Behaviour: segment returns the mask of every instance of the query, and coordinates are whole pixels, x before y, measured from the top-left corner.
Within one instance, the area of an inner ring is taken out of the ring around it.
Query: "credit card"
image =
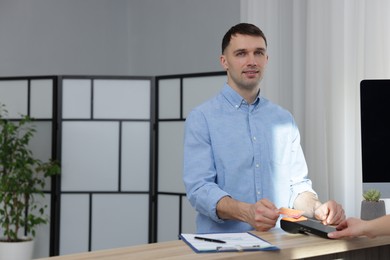
[[[301,215],[305,212],[301,210],[294,209],[282,207],[279,210],[279,214],[284,215],[283,219],[290,221],[296,221],[307,220],[307,218]]]

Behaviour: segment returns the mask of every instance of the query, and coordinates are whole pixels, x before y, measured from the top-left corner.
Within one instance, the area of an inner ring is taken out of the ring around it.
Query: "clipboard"
[[[279,250],[279,248],[271,244],[259,237],[251,233],[247,232],[241,233],[221,233],[199,234],[185,234],[183,233],[179,235],[179,239],[183,240],[186,244],[192,248],[194,252],[199,253],[206,253],[229,252],[252,251],[272,251]],[[221,241],[224,243],[218,242],[213,242],[212,240]],[[197,239],[194,237],[200,237],[205,239]]]

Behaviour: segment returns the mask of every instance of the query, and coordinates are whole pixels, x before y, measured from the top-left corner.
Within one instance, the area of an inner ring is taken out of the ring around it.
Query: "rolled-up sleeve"
[[[300,135],[297,127],[295,123],[293,123],[292,131],[293,131],[292,157],[292,159],[290,185],[291,190],[289,203],[289,207],[293,208],[294,202],[298,195],[304,192],[308,191],[313,193],[317,195],[315,191],[312,188],[312,183],[310,179],[308,179],[308,170],[305,158],[300,143]]]

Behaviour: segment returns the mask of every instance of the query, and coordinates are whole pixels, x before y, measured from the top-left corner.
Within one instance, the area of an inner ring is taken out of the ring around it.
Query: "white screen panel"
[[[97,190],[104,191],[117,191],[118,187],[119,141],[119,122],[62,122],[62,169],[61,182],[63,191],[75,191],[79,190],[86,191],[93,191]]]
[[[163,80],[159,80],[159,115],[159,119],[176,118],[180,118],[180,79],[165,79]]]
[[[123,122],[122,129],[122,167],[121,174],[122,178],[121,185],[123,191],[149,191],[149,176],[150,140],[150,122]]]
[[[63,95],[62,113],[62,117],[65,119],[69,118],[76,119],[82,118],[86,119],[91,117],[91,80],[87,79],[64,79],[63,82],[62,97]]]
[[[158,164],[158,173],[159,177],[158,182],[158,190],[161,192],[172,192],[183,193],[185,192],[184,185],[182,180],[183,162],[183,148],[184,122],[159,122],[159,134],[158,157],[159,157]]]
[[[36,258],[49,257],[50,235],[49,237],[50,231],[50,223],[42,225],[37,226],[36,231],[36,235],[34,241],[34,259]],[[44,198],[40,196],[35,196],[35,200],[40,204],[43,205],[47,205],[47,207],[44,211],[44,215],[49,219],[50,213],[50,198],[51,198],[50,194],[45,194]]]
[[[226,80],[226,75],[221,76],[199,77],[191,78],[187,78],[183,79],[183,117],[186,118],[188,114],[193,108],[216,95],[222,88]]]
[[[33,137],[30,141],[29,146],[35,158],[42,160],[43,162],[47,162],[51,159],[52,139],[52,121],[37,121],[33,123],[36,127],[35,126],[36,131]],[[47,178],[45,185],[45,190],[49,191],[51,188],[51,178]]]
[[[52,118],[53,95],[53,79],[43,79],[41,80],[31,80],[30,85],[31,83],[31,116],[35,118]]]
[[[67,194],[63,194],[61,197],[61,211],[60,234],[60,255],[84,252],[88,251],[89,225],[89,195]]]
[[[183,197],[182,200],[182,233],[196,233],[196,217],[197,213],[196,211],[191,205],[186,197]]]
[[[150,90],[151,80],[94,80],[94,118],[134,119],[150,119]]]
[[[158,235],[157,242],[169,241],[178,239],[179,231],[179,196],[159,195],[158,198],[158,232],[157,230]]]
[[[52,132],[52,122],[50,121],[36,121],[32,123],[35,127],[36,131],[34,135],[29,144],[29,147],[33,153],[34,157],[46,162],[47,161],[51,158]]]
[[[148,222],[149,218],[148,213],[148,195],[136,194],[105,195],[101,194],[93,195],[92,212],[93,216],[92,221],[92,250],[97,250],[144,244],[148,243]]]
[[[20,118],[20,115],[27,115],[28,111],[28,80],[17,80],[13,81],[0,81],[0,103],[5,104],[9,114],[9,118]]]

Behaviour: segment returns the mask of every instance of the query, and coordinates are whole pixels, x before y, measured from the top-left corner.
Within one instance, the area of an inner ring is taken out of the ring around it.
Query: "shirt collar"
[[[247,104],[246,100],[242,97],[232,88],[226,83],[225,84],[222,90],[222,93],[230,104],[237,109],[239,109],[243,104]],[[260,89],[255,101],[251,104],[254,105],[256,108],[260,102]]]

